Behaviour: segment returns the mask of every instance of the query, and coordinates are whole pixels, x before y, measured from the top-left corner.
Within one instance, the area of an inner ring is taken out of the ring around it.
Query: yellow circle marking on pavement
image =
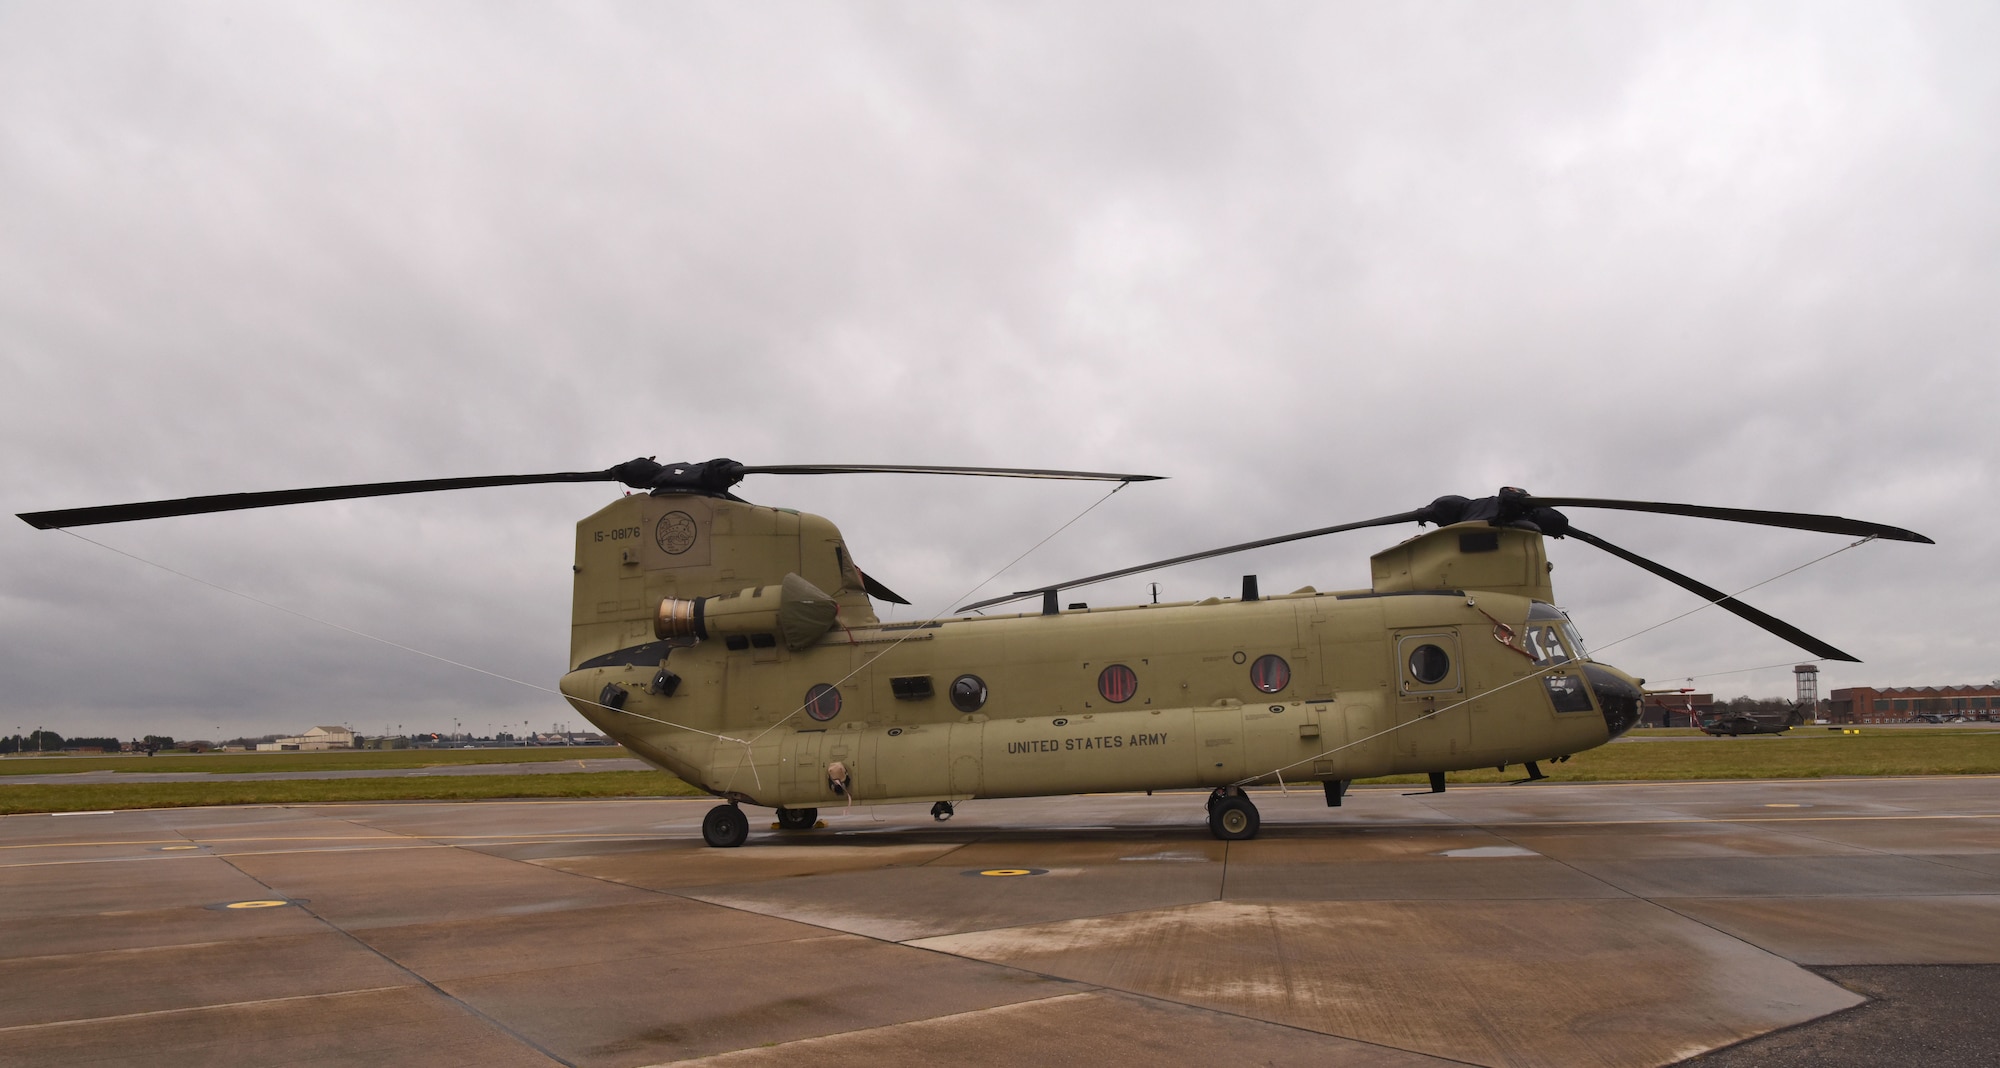
[[[1033,874],[1030,869],[989,869],[979,872],[983,876],[1002,877],[1023,876]]]
[[[182,851],[199,849],[200,847],[196,845],[171,845],[161,847],[161,851]]]
[[[252,900],[229,903],[225,907],[229,909],[255,909],[287,906],[290,902],[283,900]]]
[[[1768,803],[1763,807],[1778,808],[1799,808],[1804,806],[1794,803]]]

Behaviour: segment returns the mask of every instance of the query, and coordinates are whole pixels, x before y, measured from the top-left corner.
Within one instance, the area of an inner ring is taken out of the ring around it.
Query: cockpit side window
[[[1522,648],[1533,657],[1537,665],[1545,667],[1565,663],[1573,659],[1588,659],[1580,637],[1573,624],[1560,608],[1541,602],[1531,602],[1528,620],[1522,631],[1520,642]]]

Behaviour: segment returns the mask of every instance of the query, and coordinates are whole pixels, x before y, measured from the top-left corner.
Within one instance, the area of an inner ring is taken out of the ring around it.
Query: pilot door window
[[[1401,676],[1401,694],[1418,695],[1458,692],[1461,688],[1457,639],[1455,635],[1446,633],[1402,635],[1397,642]]]
[[[1587,657],[1582,641],[1573,623],[1560,608],[1540,602],[1534,602],[1520,637],[1520,646],[1533,657],[1537,666],[1548,667]]]

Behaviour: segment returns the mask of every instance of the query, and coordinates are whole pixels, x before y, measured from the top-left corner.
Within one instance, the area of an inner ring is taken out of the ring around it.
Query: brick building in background
[[[1857,687],[1832,690],[1830,696],[1830,716],[1835,723],[1901,723],[1916,719],[1945,719],[1960,717],[1970,720],[1991,720],[2000,717],[2000,686],[1985,684],[1964,686],[1875,688]]]

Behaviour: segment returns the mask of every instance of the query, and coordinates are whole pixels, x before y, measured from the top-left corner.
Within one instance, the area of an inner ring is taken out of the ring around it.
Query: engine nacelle
[[[663,598],[654,621],[655,635],[662,639],[769,635],[781,639],[789,650],[796,652],[814,643],[832,627],[838,608],[836,600],[799,575],[788,572],[779,584],[754,587],[723,595],[691,599]]]

